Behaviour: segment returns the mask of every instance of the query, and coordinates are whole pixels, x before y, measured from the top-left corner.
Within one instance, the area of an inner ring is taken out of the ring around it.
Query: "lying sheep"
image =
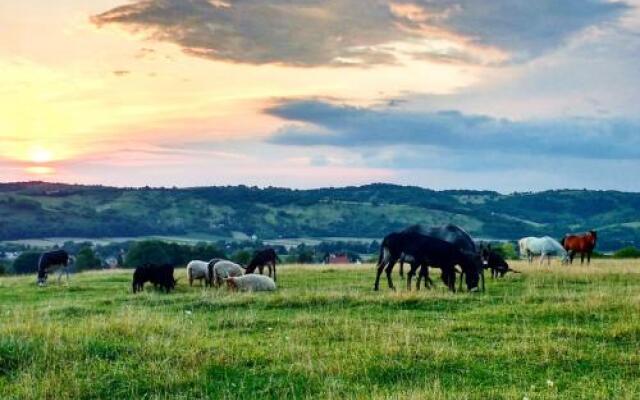
[[[231,277],[239,277],[244,275],[244,269],[239,265],[230,261],[226,260],[221,260],[214,264],[212,271],[213,273],[213,281],[217,287],[221,286],[224,279]]]
[[[249,291],[253,292],[258,291],[276,291],[276,285],[274,280],[267,276],[254,274],[249,274],[238,277],[230,277],[225,280],[228,290],[238,291]]]
[[[192,286],[194,280],[199,280],[201,284],[204,278],[205,286],[210,283],[208,267],[208,262],[198,260],[194,260],[189,262],[186,268],[189,282],[189,285]]]

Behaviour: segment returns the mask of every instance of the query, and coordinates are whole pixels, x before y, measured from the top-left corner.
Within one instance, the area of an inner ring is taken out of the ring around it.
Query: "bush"
[[[239,250],[233,255],[232,260],[237,263],[241,265],[246,265],[250,262],[252,258],[252,254],[249,251],[245,250]]]
[[[640,258],[640,250],[632,246],[629,246],[614,252],[613,257],[616,258]]]
[[[5,275],[9,273],[9,269],[7,265],[1,262],[0,263],[0,276]]]
[[[76,257],[76,261],[75,266],[76,270],[81,271],[83,270],[99,268],[101,265],[101,261],[95,254],[92,248],[88,246],[86,246],[80,249]]]
[[[41,253],[37,252],[24,252],[14,261],[13,266],[13,272],[17,274],[31,274],[36,273],[38,268],[38,264]]]
[[[154,241],[141,241],[134,244],[130,249],[126,256],[125,263],[126,267],[135,268],[148,264],[160,264],[171,263],[172,261],[165,249],[166,244],[160,241],[152,240]]]

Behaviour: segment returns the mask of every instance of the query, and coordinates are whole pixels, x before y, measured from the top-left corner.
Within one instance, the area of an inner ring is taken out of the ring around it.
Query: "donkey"
[[[68,269],[69,265],[74,263],[75,259],[64,250],[56,250],[42,253],[38,261],[37,278],[37,284],[40,286],[45,286],[48,278],[48,274],[59,270],[58,279],[58,284],[61,284],[62,273],[66,274],[67,284],[69,281],[69,273]]]

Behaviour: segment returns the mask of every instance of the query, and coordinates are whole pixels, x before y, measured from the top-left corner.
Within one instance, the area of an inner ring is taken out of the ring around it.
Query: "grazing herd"
[[[468,292],[485,291],[484,270],[490,270],[492,278],[504,277],[507,272],[520,273],[510,267],[503,257],[489,246],[478,245],[468,233],[458,226],[449,224],[444,226],[425,229],[415,226],[387,235],[381,243],[377,265],[374,290],[378,292],[382,273],[386,275],[388,287],[395,291],[392,276],[394,265],[399,263],[400,277],[404,278],[404,262],[410,265],[406,284],[407,290],[411,290],[413,278],[417,275],[416,289],[420,290],[421,283],[427,289],[434,285],[429,275],[429,268],[441,269],[441,280],[452,292],[456,291],[456,278],[460,275],[459,291],[465,281]],[[209,261],[194,260],[188,263],[186,270],[190,287],[196,279],[206,287],[221,287],[224,283],[230,291],[276,291],[276,266],[279,258],[273,249],[265,249],[257,252],[246,267],[228,260],[216,258]],[[546,259],[549,264],[551,255],[559,257],[563,264],[572,263],[576,254],[580,253],[582,264],[585,258],[589,264],[597,239],[597,234],[594,230],[581,234],[568,234],[560,242],[548,236],[540,237],[526,237],[518,241],[520,255],[532,263],[534,256],[540,256],[540,264]],[[168,293],[176,287],[177,281],[174,277],[174,265],[165,264],[159,265],[148,264],[136,268],[133,274],[132,289],[134,293],[144,290],[145,283],[150,283]],[[75,259],[62,249],[43,253],[38,261],[37,282],[41,287],[45,284],[49,273],[59,270],[58,283],[64,271],[68,275],[68,268]],[[263,275],[266,267],[269,276]]]

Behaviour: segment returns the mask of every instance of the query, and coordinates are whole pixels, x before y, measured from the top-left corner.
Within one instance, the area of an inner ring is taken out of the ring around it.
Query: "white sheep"
[[[213,281],[218,287],[222,285],[223,280],[230,277],[239,277],[244,275],[244,269],[239,265],[230,261],[226,260],[222,260],[217,262],[213,266],[212,271],[212,275]]]
[[[187,274],[190,286],[192,286],[193,282],[195,279],[199,280],[202,285],[202,280],[205,279],[205,285],[209,284],[210,280],[209,274],[208,263],[204,261],[196,260],[192,260],[187,266]]]
[[[233,290],[257,292],[256,291],[276,291],[276,284],[273,279],[267,276],[254,274],[249,274],[238,277],[230,277],[225,280],[228,289]]]

